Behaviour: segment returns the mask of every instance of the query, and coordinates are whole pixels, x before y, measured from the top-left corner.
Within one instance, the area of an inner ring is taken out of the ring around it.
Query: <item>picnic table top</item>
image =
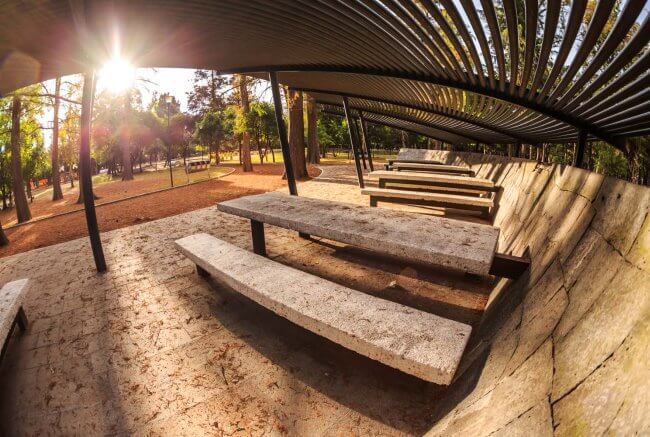
[[[414,261],[450,267],[477,274],[488,274],[496,248],[499,229],[486,225],[408,212],[399,211],[289,195],[275,192],[243,197],[219,203],[217,208],[221,211],[265,223],[353,245],[370,250]]]
[[[426,181],[449,184],[461,185],[469,187],[492,188],[496,185],[492,180],[479,178],[472,178],[465,176],[447,174],[443,174],[416,172],[401,171],[399,172],[381,170],[368,173],[370,177],[374,177],[380,179],[385,179],[409,181]]]

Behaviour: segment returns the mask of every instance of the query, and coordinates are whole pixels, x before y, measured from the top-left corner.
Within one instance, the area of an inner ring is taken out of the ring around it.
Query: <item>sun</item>
[[[108,61],[101,69],[99,73],[99,78],[100,86],[107,89],[112,92],[116,93],[120,93],[132,87],[135,81],[136,68],[124,59],[116,57]]]

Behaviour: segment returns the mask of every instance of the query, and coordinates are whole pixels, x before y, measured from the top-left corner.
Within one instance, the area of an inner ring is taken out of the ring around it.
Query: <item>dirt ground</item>
[[[170,188],[169,173],[165,170],[154,171],[134,172],[135,179],[130,181],[122,181],[118,176],[112,179],[106,174],[97,175],[93,177],[94,190],[97,197],[96,204],[98,205],[129,197]],[[52,186],[32,191],[33,199],[29,205],[33,220],[52,216],[67,212],[83,209],[83,205],[77,203],[79,192],[78,180],[72,188],[69,183],[61,184],[64,198],[57,202],[52,201]],[[216,178],[232,172],[235,165],[227,167],[213,166],[207,171],[195,172],[188,175],[182,168],[175,168],[173,174],[175,186],[180,186],[195,182]],[[5,229],[17,224],[16,212],[14,208],[0,211],[0,221]]]
[[[159,192],[106,205],[100,204],[161,189],[160,182],[155,178],[134,179],[134,181],[99,184],[95,189],[95,194],[99,197],[97,211],[100,230],[104,232],[128,226],[206,207],[228,199],[275,190],[286,185],[286,181],[282,180],[283,164],[254,165],[254,173],[243,173],[240,166],[223,167],[224,171],[229,168],[235,168],[234,173],[219,179],[215,179],[166,191]],[[0,257],[3,257],[75,239],[87,235],[84,210],[11,228],[6,228],[5,232],[10,241],[9,245],[0,249]],[[78,190],[68,190],[61,202],[39,201],[32,204],[33,218],[77,210],[81,207],[76,202]],[[15,211],[9,210],[1,223],[6,227],[8,218],[15,220]],[[321,173],[317,167],[310,167],[309,171],[311,178]]]
[[[28,276],[33,281],[24,301],[30,329],[12,336],[0,370],[0,435],[132,435],[145,436],[282,435],[331,436],[366,435],[407,436],[424,434],[436,420],[434,414],[443,388],[408,375],[353,352],[293,324],[215,281],[199,278],[191,261],[177,251],[174,240],[200,231],[251,250],[249,221],[218,211],[214,203],[222,198],[285,187],[278,168],[262,175],[260,167],[255,175],[236,173],[221,180],[149,196],[99,208],[103,244],[109,271],[99,276],[95,271],[87,237],[1,259],[0,283]],[[378,297],[474,325],[479,320],[492,285],[489,279],[388,258],[320,238],[303,239],[291,230],[268,226],[265,231],[270,259]],[[297,187],[302,196],[367,205],[355,183],[353,166],[322,166],[323,175]],[[66,216],[60,231],[86,229],[83,214]],[[194,210],[136,226],[128,224],[149,219],[160,212],[174,214],[174,207]],[[122,222],[105,223],[111,209]],[[40,222],[48,224],[41,232],[53,227],[54,219]]]

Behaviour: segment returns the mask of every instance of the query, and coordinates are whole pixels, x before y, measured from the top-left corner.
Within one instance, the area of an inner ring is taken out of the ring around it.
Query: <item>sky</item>
[[[151,98],[154,92],[160,93],[169,93],[175,97],[179,102],[181,106],[181,111],[187,111],[188,94],[192,89],[195,69],[161,68],[154,69],[148,68],[140,68],[135,71],[135,77],[139,79],[145,79],[136,81],[136,85],[142,94],[143,105],[147,105]],[[41,125],[47,127],[52,125],[53,109],[48,105],[39,118]],[[267,90],[265,85],[255,87],[252,91],[260,100],[271,101],[271,92]],[[97,93],[101,92],[110,87],[108,82],[115,79],[115,77],[104,77],[100,72],[97,82]],[[51,143],[51,129],[44,129],[43,132],[45,145],[49,150]],[[48,81],[44,84],[51,93],[54,89],[54,81]]]
[[[139,86],[143,95],[143,102],[148,102],[151,98],[151,94],[155,91],[159,93],[168,92],[174,96],[181,103],[181,111],[187,111],[187,93],[192,90],[192,84],[195,70],[191,69],[160,68],[158,69],[138,69],[136,73],[138,77],[142,77],[154,83],[143,86]],[[100,81],[97,85],[100,90],[103,85]]]

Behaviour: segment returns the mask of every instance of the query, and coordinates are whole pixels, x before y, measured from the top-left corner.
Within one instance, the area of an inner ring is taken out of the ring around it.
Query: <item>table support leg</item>
[[[261,222],[255,220],[251,220],[251,226],[253,249],[254,253],[258,255],[265,256],[267,255],[266,250],[265,243],[264,224]]]

